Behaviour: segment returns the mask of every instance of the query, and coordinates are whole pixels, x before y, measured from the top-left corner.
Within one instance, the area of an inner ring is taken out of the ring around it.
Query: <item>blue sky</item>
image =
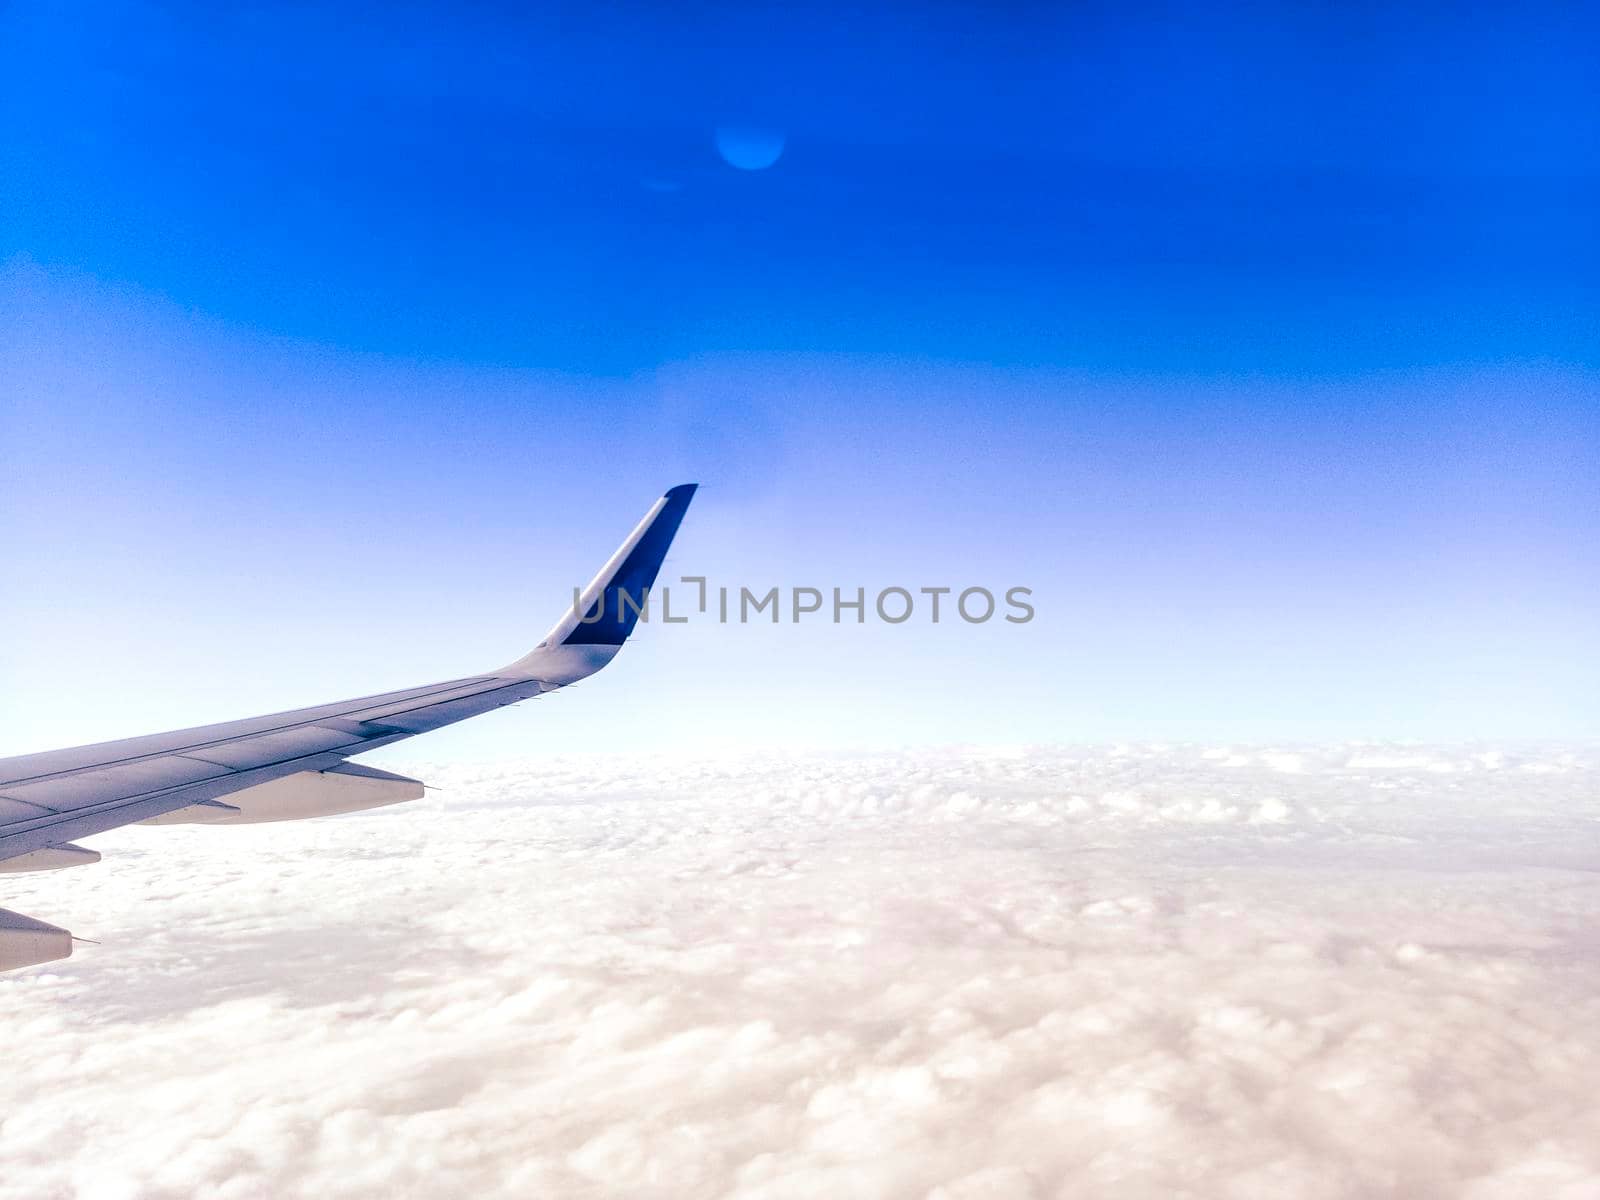
[[[661,488],[690,478],[705,483],[670,567],[739,585],[1033,587],[1039,616],[1027,627],[653,628],[583,692],[435,736],[441,753],[551,746],[680,745],[1371,736],[1590,736],[1598,730],[1600,523],[1599,197],[1593,16],[1578,8],[1210,9],[876,13],[709,8],[672,20],[647,9],[205,8],[16,4],[0,15],[0,523],[12,576],[0,593],[1,728],[16,751],[269,710],[479,669],[520,654]],[[717,154],[718,129],[771,130],[784,150],[767,170],[737,170]]]

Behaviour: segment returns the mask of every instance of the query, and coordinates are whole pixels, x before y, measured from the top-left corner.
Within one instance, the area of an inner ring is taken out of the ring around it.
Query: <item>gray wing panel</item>
[[[232,741],[247,735],[302,725],[326,716],[335,716],[388,703],[403,702],[492,683],[494,676],[480,676],[230,722],[67,749],[31,754],[0,760],[0,792],[4,792],[6,784],[76,770],[109,765],[132,759],[196,749],[207,744]]]
[[[460,680],[248,720],[58,752],[0,760],[0,860],[141,820],[302,771],[327,769],[347,757],[540,694],[549,687],[536,679],[487,676]]]
[[[232,774],[231,769],[223,765],[187,758],[179,754],[128,761],[108,768],[83,770],[4,786],[4,797],[58,812],[73,810],[131,795],[142,794]]]

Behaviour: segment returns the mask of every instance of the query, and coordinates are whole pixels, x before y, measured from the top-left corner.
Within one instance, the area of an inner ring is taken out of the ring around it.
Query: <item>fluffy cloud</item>
[[[62,874],[8,879],[3,903],[104,941],[68,962],[0,978],[6,1037],[0,1088],[0,1195],[124,1197],[408,1196],[1075,1197],[1592,1197],[1600,1195],[1600,874],[1596,874],[1597,754],[1586,751],[1345,747],[1311,749],[1135,747],[744,761],[542,760],[487,767],[406,767],[443,789],[402,809],[281,827],[135,829],[98,838],[106,862]]]

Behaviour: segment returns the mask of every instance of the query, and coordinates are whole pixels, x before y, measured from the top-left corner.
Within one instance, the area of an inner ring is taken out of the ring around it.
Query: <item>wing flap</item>
[[[96,768],[186,752],[333,719],[388,704],[410,704],[433,695],[491,681],[493,677],[485,675],[393,691],[274,714],[160,734],[118,740],[62,750],[41,752],[0,760],[0,793],[7,793],[13,784]]]
[[[41,817],[54,814],[55,810],[41,806],[0,796],[0,831],[8,826]]]
[[[176,754],[136,761],[104,769],[73,772],[30,782],[5,786],[4,797],[62,812],[130,795],[143,794],[231,774],[233,768]]]
[[[188,756],[234,769],[244,769],[264,763],[357,745],[365,739],[359,734],[314,723],[264,735],[205,746],[186,752]]]

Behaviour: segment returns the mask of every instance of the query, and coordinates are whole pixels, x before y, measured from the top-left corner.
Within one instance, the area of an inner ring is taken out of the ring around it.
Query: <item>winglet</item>
[[[590,675],[611,660],[632,632],[698,484],[674,486],[661,496],[535,650],[497,673],[504,675],[532,676],[557,685]]]

